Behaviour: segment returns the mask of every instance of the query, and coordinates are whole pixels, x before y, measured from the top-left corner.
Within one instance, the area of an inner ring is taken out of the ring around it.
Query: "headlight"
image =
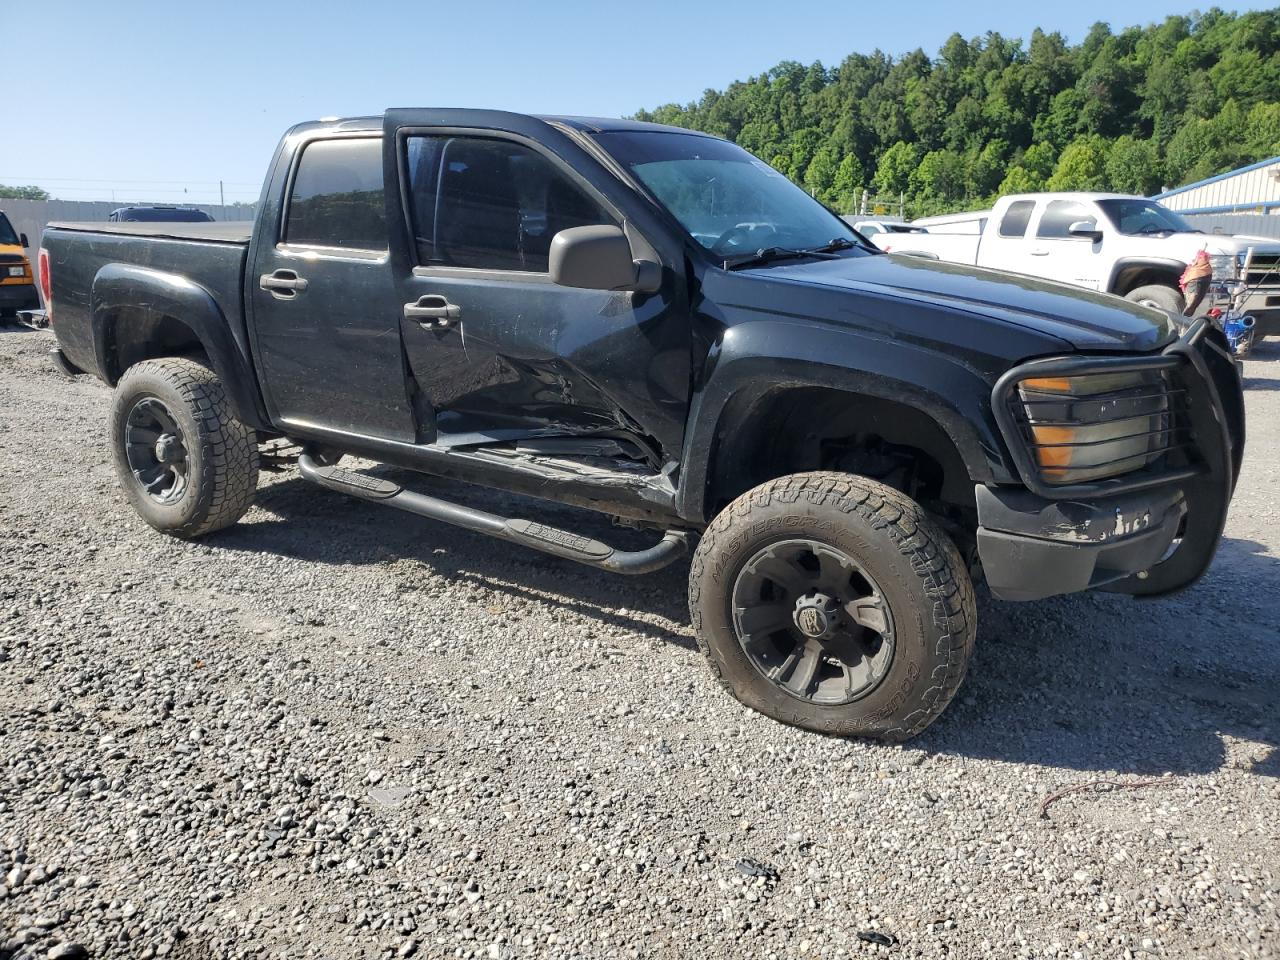
[[[1020,382],[1018,390],[1031,449],[1045,484],[1060,485],[1078,483],[1126,474],[1149,465],[1170,447],[1171,431],[1169,387],[1161,373],[1147,371],[1027,379]]]

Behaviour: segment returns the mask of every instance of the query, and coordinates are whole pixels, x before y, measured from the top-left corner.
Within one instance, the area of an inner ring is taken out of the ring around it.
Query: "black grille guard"
[[[1048,499],[1094,499],[1176,484],[1183,492],[1188,507],[1184,526],[1172,552],[1152,568],[1103,588],[1141,596],[1158,596],[1179,590],[1198,580],[1210,566],[1220,540],[1242,460],[1245,437],[1243,397],[1238,368],[1207,318],[1194,321],[1185,334],[1158,354],[1133,357],[1071,357],[1034,360],[1014,368],[1001,377],[993,391],[993,412],[1020,477],[1029,490]],[[1186,395],[1181,414],[1191,439],[1187,465],[1149,467],[1129,475],[1084,483],[1054,485],[1045,483],[1024,438],[1011,401],[1019,383],[1027,378],[1136,371],[1169,371]]]

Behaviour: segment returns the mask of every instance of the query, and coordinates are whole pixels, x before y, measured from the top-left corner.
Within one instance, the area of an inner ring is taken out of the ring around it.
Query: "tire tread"
[[[249,508],[257,488],[259,469],[256,433],[234,417],[221,382],[213,371],[197,360],[185,357],[166,357],[141,361],[128,369],[117,384],[117,398],[127,397],[132,381],[148,376],[163,380],[179,394],[196,424],[205,455],[201,459],[200,476],[189,478],[193,494],[202,498],[207,495],[207,506],[186,523],[164,531],[180,538],[199,537],[234,525]]]
[[[948,535],[913,500],[894,488],[861,476],[828,470],[787,475],[757,486],[730,503],[707,527],[691,562],[689,604],[696,640],[720,685],[737,698],[738,693],[722,671],[705,638],[701,608],[701,591],[708,559],[724,540],[750,522],[752,512],[776,502],[791,505],[803,500],[815,506],[828,505],[861,518],[889,536],[925,586],[926,593],[933,602],[932,620],[938,631],[935,666],[930,683],[909,713],[873,733],[880,739],[902,742],[922,732],[951,702],[962,683],[975,641],[977,612],[975,591],[961,556]]]

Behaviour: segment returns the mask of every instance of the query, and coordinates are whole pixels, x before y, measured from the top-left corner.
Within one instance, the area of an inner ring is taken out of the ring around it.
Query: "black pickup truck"
[[[676,560],[694,540],[689,595],[693,626],[719,679],[737,698],[774,718],[818,730],[904,740],[927,727],[958,690],[975,640],[974,576],[1005,600],[1029,600],[1093,588],[1153,596],[1184,588],[1206,571],[1220,538],[1244,447],[1241,381],[1219,333],[1201,321],[1179,336],[1168,316],[1147,307],[1030,278],[881,253],[768,165],[718,137],[644,123],[452,109],[392,109],[383,117],[297,125],[277,147],[254,224],[53,224],[44,235],[39,267],[65,372],[90,372],[116,388],[109,430],[121,484],[136,510],[156,529],[189,538],[232,526],[252,502],[264,445],[292,444],[302,476],[323,487],[618,573],[646,573]],[[381,472],[343,469],[343,454],[588,508],[655,532],[652,547],[626,551],[531,518],[507,518],[404,488]]]

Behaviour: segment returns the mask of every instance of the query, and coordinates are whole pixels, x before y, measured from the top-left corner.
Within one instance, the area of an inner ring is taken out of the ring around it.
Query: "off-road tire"
[[[1136,288],[1125,295],[1125,299],[1132,302],[1153,304],[1166,312],[1173,318],[1181,318],[1186,305],[1184,297],[1177,289],[1168,286],[1156,284]]]
[[[196,538],[234,525],[249,508],[257,486],[259,469],[256,433],[233,417],[222,384],[210,369],[194,359],[176,357],[146,360],[128,368],[117,384],[111,413],[110,438],[116,470],[127,497],[139,515],[155,529],[182,538]],[[150,498],[132,473],[126,454],[125,425],[131,409],[142,397],[156,397],[174,415],[186,439],[186,454],[189,461],[186,488],[174,503],[160,504]]]
[[[754,488],[733,501],[707,527],[691,563],[689,594],[692,621],[698,641],[720,683],[740,702],[774,719],[815,731],[901,742],[920,733],[944,710],[962,683],[975,639],[976,603],[972,583],[960,553],[945,532],[914,501],[898,491],[873,480],[838,472],[811,472],[785,476]],[[885,679],[860,699],[833,707],[790,696],[758,671],[745,654],[734,629],[730,600],[736,577],[748,559],[767,544],[800,537],[830,544],[856,560],[880,586],[895,623],[895,651]]]

